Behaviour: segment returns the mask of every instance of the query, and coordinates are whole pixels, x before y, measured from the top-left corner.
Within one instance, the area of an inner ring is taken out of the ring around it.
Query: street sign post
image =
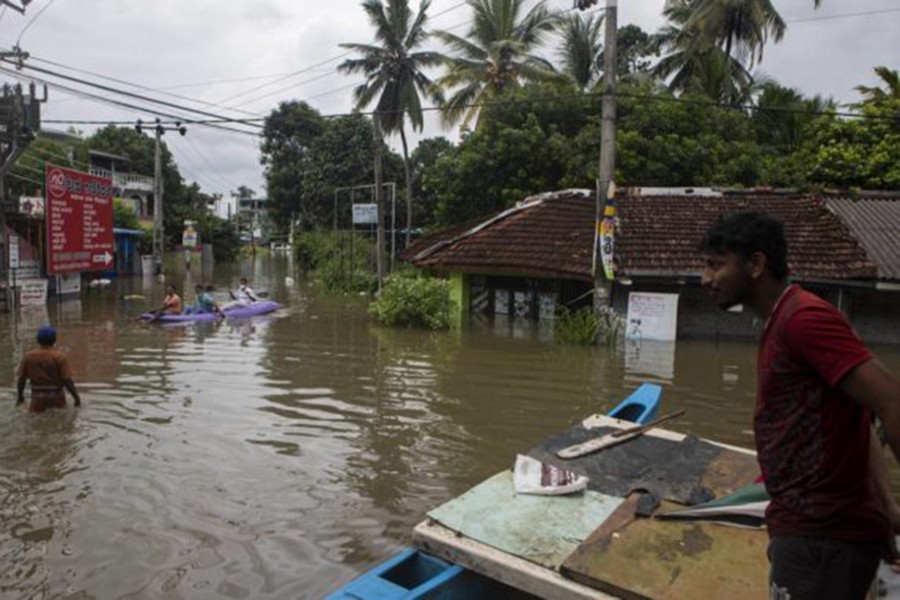
[[[115,244],[113,230],[113,198],[111,181],[108,179],[48,164],[46,168],[46,225],[48,245],[47,270],[48,274],[57,274],[110,269],[113,264]]]

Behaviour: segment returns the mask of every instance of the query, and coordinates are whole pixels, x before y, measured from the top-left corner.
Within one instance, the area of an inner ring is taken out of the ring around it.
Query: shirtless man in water
[[[31,382],[31,401],[28,412],[42,412],[49,408],[63,408],[67,406],[64,389],[72,395],[76,407],[81,406],[81,399],[72,378],[71,368],[65,355],[55,347],[56,339],[56,331],[51,325],[39,328],[37,335],[38,348],[28,351],[19,366],[17,376],[17,406],[25,402],[24,394],[27,380]]]

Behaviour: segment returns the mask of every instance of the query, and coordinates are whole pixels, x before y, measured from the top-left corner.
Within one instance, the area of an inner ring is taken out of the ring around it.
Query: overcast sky
[[[324,114],[348,113],[352,107],[352,88],[359,80],[336,73],[342,42],[371,42],[372,32],[357,0],[32,0],[24,16],[8,9],[0,9],[0,44],[6,51],[17,42],[32,55],[31,65],[234,118],[266,116],[282,100],[305,100]],[[760,71],[807,94],[824,94],[846,103],[858,98],[853,88],[858,84],[876,85],[873,66],[900,67],[900,3],[896,0],[823,0],[821,8],[813,10],[813,0],[773,0],[789,26],[783,42],[767,46]],[[198,182],[204,191],[227,193],[243,184],[263,193],[263,176],[256,137],[194,125],[184,138],[169,133],[165,138],[185,179]],[[153,113],[100,103],[52,88],[41,116],[46,120],[153,120]],[[663,24],[660,14],[665,0],[619,0],[619,25],[634,23],[652,33]],[[464,34],[471,15],[461,0],[432,0],[430,27]],[[434,117],[414,140],[443,134],[456,141],[456,132],[442,130]],[[572,0],[547,0],[551,8],[571,9]],[[77,124],[77,128],[89,134],[95,125]],[[123,102],[146,106],[142,101],[118,97]],[[65,129],[68,125],[47,123],[44,128]],[[128,87],[123,82],[137,84],[147,89]],[[75,88],[91,90],[80,84],[67,83]],[[97,95],[114,97],[106,92],[93,90]],[[174,109],[156,107],[165,112],[178,112]],[[100,75],[121,81],[101,80]]]

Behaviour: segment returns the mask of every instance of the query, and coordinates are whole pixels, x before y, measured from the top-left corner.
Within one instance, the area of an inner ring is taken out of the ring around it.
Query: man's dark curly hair
[[[707,231],[699,246],[700,252],[717,254],[730,251],[745,259],[749,259],[755,253],[759,252],[766,256],[769,270],[775,278],[781,280],[786,279],[789,273],[787,262],[787,246],[782,222],[765,213],[756,211],[738,211],[720,216]]]

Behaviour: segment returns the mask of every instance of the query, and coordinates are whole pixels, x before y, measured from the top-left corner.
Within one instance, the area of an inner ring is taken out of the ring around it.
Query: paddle
[[[659,424],[683,415],[685,411],[681,410],[659,418],[646,424],[623,429],[588,441],[561,449],[556,454],[559,458],[566,459],[576,458],[634,439]]]

